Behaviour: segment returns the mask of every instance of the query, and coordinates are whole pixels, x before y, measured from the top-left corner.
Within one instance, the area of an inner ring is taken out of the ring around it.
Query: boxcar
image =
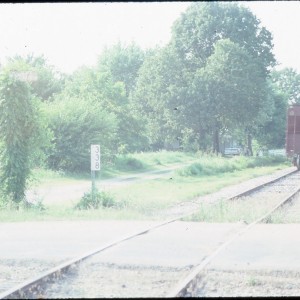
[[[297,167],[298,170],[300,170],[300,104],[294,104],[288,108],[287,115],[286,137],[286,154],[292,161],[293,165]]]

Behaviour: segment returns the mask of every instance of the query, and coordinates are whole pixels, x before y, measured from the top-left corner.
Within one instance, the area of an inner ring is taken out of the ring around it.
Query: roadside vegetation
[[[248,201],[242,198],[242,199],[226,201],[222,200],[214,205],[210,205],[206,203],[202,203],[199,208],[197,213],[190,217],[184,219],[185,221],[204,222],[220,223],[241,222],[247,224],[249,224],[255,221],[270,211],[270,207],[274,206],[274,199],[270,198],[264,198],[264,202],[259,199],[256,201]]]
[[[133,174],[162,169],[179,164],[185,163],[186,164],[196,161],[199,157],[200,153],[188,153],[176,151],[167,151],[164,150],[156,152],[144,152],[128,154],[117,154],[114,160],[103,164],[100,172],[96,172],[96,177],[103,179],[107,179],[125,175],[128,174]],[[91,176],[90,171],[82,172],[80,173],[61,170],[54,170],[42,168],[35,168],[33,170],[30,182],[30,186],[42,185],[46,185],[54,183],[59,185],[66,183],[73,183],[86,180],[90,180]]]
[[[54,215],[62,217],[88,215],[84,208],[93,208],[95,215],[108,203],[101,213],[105,215],[112,214],[143,216],[172,204],[214,191],[223,186],[276,170],[285,166],[284,159],[255,157],[263,149],[283,149],[285,140],[286,110],[291,101],[300,102],[300,76],[294,69],[275,70],[276,61],[273,52],[272,35],[243,4],[214,2],[195,2],[174,22],[169,43],[161,47],[143,50],[133,42],[129,45],[116,44],[104,50],[99,57],[96,65],[89,67],[84,66],[70,74],[63,74],[50,65],[45,57],[32,55],[11,57],[5,64],[0,64],[0,213],[4,219],[9,217],[8,208],[17,211],[15,215],[36,209],[40,212],[38,218]],[[72,208],[78,204],[81,209],[75,212],[69,206],[64,214],[63,203],[53,215],[42,198],[35,207],[27,201],[27,193],[34,188],[55,184],[62,186],[75,183],[88,182],[90,175],[90,148],[92,144],[101,146],[101,170],[97,180],[167,168],[178,164],[190,163],[172,174],[171,178],[164,177],[129,187],[115,188],[113,196],[106,196],[98,185],[97,202],[89,205],[91,198],[87,193],[82,200],[82,205],[77,202],[81,199],[73,199]],[[236,145],[250,157],[222,158],[223,149]]]
[[[114,219],[120,220],[147,219],[155,220],[160,212],[182,202],[189,201],[193,199],[219,190],[224,187],[270,173],[290,166],[284,157],[234,157],[230,158],[199,153],[195,155],[180,153],[157,152],[159,153],[147,153],[133,154],[129,157],[141,162],[142,166],[148,166],[143,169],[137,168],[130,164],[126,172],[118,174],[127,174],[129,168],[131,174],[138,175],[148,170],[156,170],[163,163],[166,168],[187,161],[187,165],[159,178],[142,181],[125,186],[116,187],[110,190],[101,189],[101,178],[97,182],[97,191],[93,198],[90,192],[85,193],[82,198],[62,203],[44,203],[42,199],[33,204],[24,205],[17,211],[11,210],[11,207],[3,207],[0,211],[0,220],[5,221],[50,220],[69,220]],[[67,182],[72,183],[88,182],[86,175],[78,176],[67,176],[61,173],[51,173],[44,171],[46,175],[39,184],[43,186],[48,184],[56,186],[63,185]],[[214,172],[208,172],[211,168]],[[123,156],[122,160],[126,160]]]

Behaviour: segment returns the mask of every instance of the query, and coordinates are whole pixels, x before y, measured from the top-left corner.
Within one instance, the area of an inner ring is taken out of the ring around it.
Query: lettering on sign
[[[100,169],[100,145],[91,145],[91,170],[94,171],[99,171]]]

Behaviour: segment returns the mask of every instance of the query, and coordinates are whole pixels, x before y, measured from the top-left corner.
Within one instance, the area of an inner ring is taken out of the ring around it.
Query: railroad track
[[[300,187],[300,176],[299,172],[293,172],[288,175],[289,179],[285,176],[278,180],[276,179],[272,181],[267,185],[264,185],[250,191],[246,191],[235,197],[230,199],[231,200],[245,196],[253,193],[253,195],[263,187],[266,186],[262,193],[267,193],[273,190],[273,194],[281,194],[281,199],[262,216],[253,221],[245,227],[240,230],[233,236],[225,242],[205,259],[197,266],[193,269],[191,273],[174,288],[168,295],[170,297],[194,297],[199,295],[199,289],[201,290],[202,281],[201,280],[201,272],[227,247],[240,236],[259,223],[268,223],[273,214],[278,210],[281,209],[292,201],[298,194],[299,197]],[[298,212],[300,211],[300,205],[297,203],[299,209]]]
[[[51,285],[59,280],[63,280],[76,269],[79,264],[90,259],[97,254],[109,249],[126,241],[131,240],[141,235],[185,218],[189,217],[195,213],[195,210],[181,215],[175,218],[165,221],[141,231],[133,235],[129,235],[123,238],[91,251],[55,267],[43,273],[0,294],[0,299],[27,298],[41,298],[45,295],[47,290],[51,289]],[[169,294],[170,297],[187,296],[192,294],[191,290],[199,282],[198,274],[208,264],[225,248],[234,240],[253,226],[258,223],[268,219],[273,212],[286,203],[299,191],[299,187],[296,182],[300,177],[298,172],[293,171],[287,174],[280,176],[253,188],[244,191],[227,199],[229,201],[239,198],[244,198],[253,193],[258,193],[262,188],[271,189],[275,189],[277,194],[285,194],[284,198],[277,202],[267,213],[240,230],[232,237],[224,243],[198,265],[192,269],[192,272],[185,270],[185,273],[190,273]],[[62,295],[56,295],[58,298]]]

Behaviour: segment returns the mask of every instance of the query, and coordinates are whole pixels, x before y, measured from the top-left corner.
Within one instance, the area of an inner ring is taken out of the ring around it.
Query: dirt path
[[[47,205],[52,204],[58,204],[62,202],[67,203],[74,204],[82,197],[85,192],[89,192],[91,189],[91,181],[87,180],[83,180],[75,183],[74,182],[70,183],[59,184],[55,183],[48,185],[45,187],[37,187],[30,190],[26,193],[27,200],[33,203],[40,201]],[[143,181],[166,177],[170,176],[174,170],[178,169],[187,165],[188,164],[175,164],[162,170],[157,170],[139,173],[128,175],[121,176],[116,178],[100,180],[96,180],[96,186],[101,190],[109,190],[122,185],[127,185]]]

